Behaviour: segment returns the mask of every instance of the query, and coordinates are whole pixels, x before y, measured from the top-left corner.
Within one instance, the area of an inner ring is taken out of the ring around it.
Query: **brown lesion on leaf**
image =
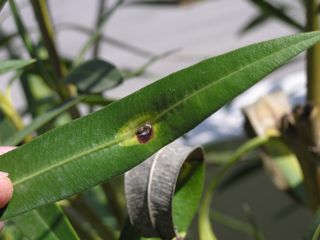
[[[144,113],[136,116],[130,119],[121,126],[119,130],[115,136],[115,138],[119,143],[119,145],[127,147],[136,145],[149,143],[153,139],[155,138],[157,131],[158,133],[159,123],[155,123],[153,120],[155,119],[155,115],[151,113]]]
[[[135,134],[139,143],[144,144],[148,142],[152,139],[153,135],[153,128],[150,122],[144,124],[138,128]]]

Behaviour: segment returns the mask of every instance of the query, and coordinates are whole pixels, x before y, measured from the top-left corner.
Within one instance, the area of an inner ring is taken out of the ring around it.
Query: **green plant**
[[[8,53],[11,59],[21,58],[21,54],[15,51],[9,38],[20,38],[31,60],[4,60],[0,68],[0,73],[16,70],[13,81],[21,81],[28,105],[27,112],[31,114],[33,119],[29,126],[24,126],[21,114],[12,107],[10,96],[10,85],[6,94],[1,93],[0,138],[2,145],[19,145],[17,149],[0,157],[0,169],[9,173],[14,185],[14,197],[0,215],[2,220],[8,220],[7,230],[3,232],[3,238],[20,238],[25,237],[39,239],[94,239],[98,238],[115,239],[121,235],[122,239],[143,239],[125,218],[123,194],[118,190],[123,178],[117,177],[141,163],[159,150],[166,151],[166,145],[178,138],[244,91],[300,53],[320,42],[320,35],[317,31],[285,37],[256,44],[205,60],[183,70],[173,73],[154,83],[118,101],[105,98],[102,93],[143,72],[149,65],[163,56],[152,56],[144,66],[125,74],[113,64],[97,58],[102,38],[101,29],[112,15],[124,2],[120,0],[109,8],[105,8],[105,0],[100,0],[99,10],[96,27],[76,58],[71,60],[61,57],[55,45],[54,32],[46,0],[30,0],[31,6],[37,21],[41,38],[36,43],[31,39],[14,0],[7,0],[17,28],[16,34],[3,34],[3,39],[8,39],[2,46]],[[193,162],[186,155],[172,183],[176,186],[176,192],[173,202],[173,222],[178,228],[172,237],[184,238],[201,197],[204,165],[198,158]],[[200,212],[200,230],[199,234],[201,239],[214,239],[209,220],[209,203],[213,192],[226,171],[245,153],[252,149],[274,140],[274,135],[252,139],[236,152],[217,175],[206,194]],[[89,105],[91,110],[96,106],[103,106],[101,110],[82,117],[78,108],[79,103]],[[149,237],[165,238],[160,222],[155,222]],[[84,60],[85,53],[93,47],[93,59]],[[316,72],[317,68],[310,67],[310,73]],[[186,198],[190,198],[190,205],[186,204]],[[310,50],[312,56],[317,47]],[[0,6],[4,5],[6,1],[1,1]],[[311,80],[316,84],[317,80]]]

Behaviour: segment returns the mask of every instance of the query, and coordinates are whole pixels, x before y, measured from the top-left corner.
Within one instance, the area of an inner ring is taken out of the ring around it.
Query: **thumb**
[[[13,186],[11,181],[8,177],[8,173],[2,172],[0,172],[0,209],[6,205],[11,198],[13,193]]]
[[[9,176],[9,174],[5,172],[1,172],[0,170],[0,209],[6,205],[11,198],[13,193],[13,185],[11,181],[8,176]],[[0,155],[9,151],[13,150],[16,147],[8,147],[10,146],[2,147],[4,146],[0,147]]]

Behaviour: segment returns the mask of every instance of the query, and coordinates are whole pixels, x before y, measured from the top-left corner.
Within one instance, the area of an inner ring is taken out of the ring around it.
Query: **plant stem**
[[[24,125],[22,120],[18,113],[15,110],[12,105],[10,100],[4,95],[1,92],[0,94],[0,106],[3,112],[10,120],[15,126],[17,130],[20,130],[24,128]]]
[[[253,236],[252,229],[251,225],[247,223],[229,216],[217,211],[211,209],[210,214],[212,220],[221,224],[232,229],[243,233],[251,237]]]
[[[260,137],[256,137],[248,141],[238,149],[222,167],[219,171],[213,178],[209,184],[200,207],[199,214],[199,240],[215,240],[217,239],[215,235],[212,230],[210,220],[210,204],[215,190],[225,175],[228,170],[242,157],[246,154],[260,146],[266,143],[276,136],[264,136]]]
[[[148,58],[153,57],[155,54],[146,50],[130,44],[121,40],[108,36],[101,34],[100,33],[100,38],[101,42],[107,43],[113,45],[113,46],[118,48],[123,51],[128,51],[136,55],[141,57]],[[81,25],[72,23],[63,23],[65,24],[57,25],[57,30],[70,30],[79,32],[83,33],[87,35],[92,35],[96,32],[95,31],[91,29]]]
[[[88,51],[97,40],[98,39],[105,24],[117,9],[123,4],[124,0],[117,0],[117,2],[108,10],[103,13],[101,17],[99,22],[99,26],[97,26],[97,28],[81,49],[79,54],[75,59],[72,65],[74,67],[73,68],[80,64],[83,60],[87,51]]]
[[[309,172],[303,172],[306,180],[304,181],[309,182],[310,188],[314,184],[312,191],[316,186],[316,190],[310,193],[311,198],[312,208],[317,209],[320,203],[320,174],[319,170],[320,168],[318,161],[320,156],[319,152],[315,153],[314,151],[309,161],[307,157],[310,147],[314,149],[319,149],[320,147],[320,85],[320,44],[316,44],[311,48],[307,52],[307,101],[313,108],[312,112],[309,117],[308,121],[309,133],[306,138],[307,142],[309,143],[308,148],[304,154],[302,150],[302,155],[307,156],[301,159],[300,160],[301,167],[304,164],[307,171],[309,166]],[[318,16],[319,0],[305,0],[306,7],[307,31],[319,31],[319,20]],[[301,126],[305,123],[302,123]],[[316,159],[312,159],[316,157]]]
[[[47,51],[50,57],[49,58],[53,67],[54,72],[55,76],[55,85],[62,100],[66,100],[73,96],[72,92],[68,85],[64,84],[63,79],[66,74],[66,69],[62,63],[58,54],[54,41],[54,33],[52,24],[48,9],[47,2],[46,0],[31,0],[32,5],[35,16],[37,20],[43,41]],[[81,115],[76,108],[71,109],[72,118],[77,118]]]
[[[103,12],[105,12],[106,6],[106,0],[100,0],[98,6],[98,12],[96,22],[96,28],[99,28],[100,23],[101,23]],[[93,57],[96,58],[98,57],[98,54],[100,49],[101,37],[101,33],[99,33],[99,35],[94,46],[93,53]]]
[[[53,66],[54,71],[57,79],[59,83],[63,77],[64,77],[66,73],[66,69],[64,67],[61,63],[54,41],[54,33],[51,19],[50,17],[46,0],[31,0],[32,5],[35,16],[41,32],[44,43],[49,55],[50,55],[50,60]]]
[[[307,55],[307,93],[307,101],[312,104],[316,105],[320,105],[320,44],[317,44],[308,50]],[[315,0],[306,0],[307,10],[307,31],[319,31],[318,12],[319,1]]]
[[[22,119],[18,112],[15,109],[12,104],[10,100],[7,96],[0,93],[0,107],[5,115],[13,124],[17,130],[21,130],[24,128],[24,124]],[[24,138],[24,142],[28,142],[31,140],[32,136],[30,134],[28,137],[28,135]]]
[[[265,240],[265,236],[264,238],[262,231],[259,229],[255,219],[252,213],[250,206],[248,204],[244,204],[243,208],[244,210],[245,215],[252,229],[252,232],[254,239],[259,240]]]

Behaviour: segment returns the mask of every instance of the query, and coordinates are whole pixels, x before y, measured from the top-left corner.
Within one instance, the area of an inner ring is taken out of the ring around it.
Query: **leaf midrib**
[[[174,104],[161,112],[151,120],[151,123],[157,123],[157,120],[167,113],[174,109],[181,104],[199,93],[203,91],[236,74],[250,67],[276,55],[286,51],[286,50],[295,46],[301,45],[304,41],[311,41],[312,39],[319,38],[319,36],[314,36],[312,38],[298,42],[298,43],[288,46],[267,56],[263,57],[258,60],[251,63],[237,70],[232,72],[225,76],[195,91],[194,92],[178,101]],[[69,163],[76,159],[84,156],[98,151],[105,148],[115,145],[124,141],[130,136],[135,133],[136,129],[132,129],[132,130],[125,133],[121,136],[114,140],[108,141],[106,143],[96,147],[72,156],[71,157],[52,165],[49,165],[49,167],[41,169],[41,170],[27,176],[18,180],[13,182],[13,184],[15,187],[25,182],[30,179],[43,174],[44,173],[61,166]]]

